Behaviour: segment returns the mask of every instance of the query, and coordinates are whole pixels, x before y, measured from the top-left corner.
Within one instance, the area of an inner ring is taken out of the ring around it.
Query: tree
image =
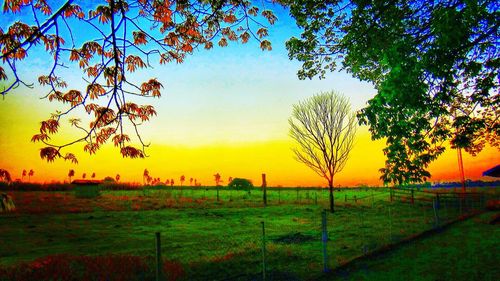
[[[87,178],[86,177],[86,173],[83,173],[82,176],[83,179]]]
[[[183,174],[180,178],[180,181],[182,187],[184,180],[185,182],[185,177]]]
[[[32,176],[34,176],[34,171],[35,170],[31,169],[30,170],[28,173],[28,180],[30,181]]]
[[[215,173],[217,174],[214,174],[214,179],[217,187],[218,186],[219,186],[222,180],[221,179],[221,175],[219,173]]]
[[[118,173],[115,178],[115,179],[117,183],[120,179],[121,177]]]
[[[73,182],[71,180],[74,175],[75,175],[75,171],[72,169],[70,169],[68,173],[69,183]]]
[[[241,178],[234,178],[228,185],[228,187],[232,187],[240,189],[248,189],[253,187],[253,185],[251,181],[247,179]]]
[[[148,178],[150,177],[149,172],[146,168],[143,173],[143,185],[147,184],[145,183],[148,182]]]
[[[165,183],[166,183],[167,186],[170,185],[170,180],[168,178]]]
[[[195,179],[191,178],[190,179],[190,184],[192,187],[193,184],[193,180]]]
[[[170,182],[171,187],[173,187],[174,183],[174,179],[171,179]]]
[[[230,177],[228,179],[228,187],[230,183],[231,183],[233,179],[234,178]]]
[[[27,171],[24,169],[23,168],[21,180],[24,180],[24,176],[25,178],[27,174]]]
[[[72,153],[61,154],[61,150],[78,142],[84,142],[84,151],[93,154],[105,143],[111,139],[114,145],[119,148],[122,156],[133,158],[144,158],[146,145],[142,140],[137,127],[157,114],[153,106],[136,104],[132,97],[160,97],[164,82],[154,78],[138,81],[133,72],[169,62],[182,63],[186,56],[200,48],[211,49],[215,43],[221,47],[227,46],[229,41],[247,42],[252,38],[258,41],[262,50],[271,50],[271,43],[264,38],[269,34],[263,20],[272,25],[277,19],[270,10],[261,10],[245,0],[162,1],[130,0],[87,1],[84,5],[74,4],[72,0],[62,1],[28,0],[4,0],[3,13],[22,14],[17,21],[10,25],[0,26],[0,80],[6,80],[7,85],[0,93],[4,95],[20,85],[32,87],[27,77],[22,77],[18,69],[29,66],[33,53],[45,50],[52,60],[48,71],[38,76],[38,83],[46,89],[45,97],[48,101],[60,103],[62,107],[41,123],[40,132],[32,137],[32,141],[45,144],[40,153],[41,158],[51,161],[60,157],[77,163],[77,157]],[[81,137],[67,143],[54,143],[51,136],[59,132],[63,119],[67,119],[70,124],[81,131]],[[83,88],[76,88],[62,77],[64,68],[77,64],[87,85]],[[130,144],[133,140],[125,131],[132,126],[139,148]],[[87,114],[87,121],[75,117],[76,108]],[[41,44],[45,49],[35,47]]]
[[[91,176],[92,180],[93,179],[96,177],[96,173],[94,171]]]
[[[10,183],[12,180],[10,173],[8,171],[4,169],[0,169],[0,181]]]
[[[329,189],[330,211],[334,213],[334,199],[333,194],[334,176],[343,169],[348,159],[349,154],[352,149],[356,131],[356,116],[351,110],[349,100],[344,96],[334,92],[325,92],[313,96],[293,106],[292,116],[289,120],[290,128],[290,135],[296,142],[297,146],[293,148],[294,153],[298,161],[303,163],[319,175],[327,180]]]
[[[368,125],[373,139],[386,139],[386,160],[385,167],[381,169],[383,182],[401,184],[424,181],[431,175],[427,170],[428,165],[444,152],[444,142],[449,140],[453,148],[462,148],[474,155],[483,149],[486,143],[499,148],[500,114],[498,93],[500,84],[499,11],[498,1],[491,0],[479,1],[452,0],[422,1],[387,0],[377,1],[340,1],[294,0],[285,2],[290,5],[291,12],[303,31],[300,38],[291,38],[286,44],[290,57],[303,62],[302,69],[297,73],[300,78],[324,76],[326,72],[335,70],[340,62],[342,68],[360,80],[371,82],[377,90],[377,94],[358,115],[360,124]]]

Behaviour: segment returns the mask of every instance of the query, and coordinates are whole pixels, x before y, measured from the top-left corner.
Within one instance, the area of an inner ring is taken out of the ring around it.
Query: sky
[[[288,121],[294,104],[322,91],[337,91],[349,97],[354,111],[361,109],[376,92],[372,85],[358,80],[343,72],[328,73],[326,79],[299,80],[296,74],[300,67],[300,62],[289,60],[284,42],[292,36],[297,36],[301,33],[286,11],[274,6],[278,19],[277,24],[269,29],[273,50],[264,52],[259,49],[257,41],[246,44],[231,43],[225,48],[216,47],[211,50],[197,50],[181,64],[156,65],[153,69],[136,73],[138,79],[156,77],[164,86],[161,98],[142,101],[155,107],[159,115],[141,127],[141,136],[149,145],[146,159],[124,159],[112,144],[105,145],[95,156],[84,153],[81,144],[64,151],[76,153],[79,161],[77,165],[58,160],[50,164],[39,158],[39,151],[42,145],[30,142],[31,136],[37,132],[40,120],[46,120],[57,107],[42,98],[47,90],[36,86],[32,90],[22,86],[0,99],[0,152],[0,168],[6,169],[16,178],[20,178],[23,169],[36,171],[32,181],[41,182],[62,181],[67,180],[68,169],[75,169],[77,179],[84,173],[88,175],[95,172],[98,179],[119,174],[124,182],[142,182],[143,169],[148,169],[151,175],[164,181],[173,178],[177,183],[181,175],[194,178],[206,185],[214,185],[214,173],[220,173],[225,184],[228,177],[250,178],[256,185],[260,185],[261,174],[266,173],[269,186],[325,186],[326,182],[303,164],[296,161],[291,150],[293,143],[288,134],[289,128]],[[367,127],[360,127],[348,162],[343,171],[334,178],[335,185],[348,186],[365,185],[380,185],[378,170],[384,165],[383,140],[372,141]],[[500,155],[497,150],[488,147],[476,157],[464,154],[465,177],[473,179],[481,179],[481,173],[500,162]],[[457,180],[459,176],[456,151],[448,149],[441,157],[430,166],[431,182]],[[38,50],[30,55],[28,64],[19,69],[22,76],[35,83],[36,77],[49,67],[43,53]],[[64,72],[67,80],[83,88],[84,84],[75,64]],[[18,16],[7,15],[0,19],[1,27],[14,21]],[[62,133],[62,138],[75,138],[74,131],[67,130]]]

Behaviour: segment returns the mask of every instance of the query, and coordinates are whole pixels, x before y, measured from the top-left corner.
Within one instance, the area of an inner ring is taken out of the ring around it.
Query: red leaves
[[[134,72],[138,66],[138,68],[143,68],[147,66],[139,56],[130,55],[125,59],[125,63],[127,64],[127,70],[131,72]]]
[[[43,133],[39,134],[37,134],[33,135],[32,139],[30,140],[33,142],[43,141],[42,142],[49,140],[50,138],[47,134]]]
[[[159,97],[161,96],[160,89],[163,88],[163,85],[155,79],[151,79],[147,82],[145,82],[141,84],[141,94],[144,95],[151,95],[154,97]]]
[[[87,87],[87,92],[91,100],[92,99],[98,99],[100,95],[101,96],[106,94],[106,90],[99,84],[95,83],[93,84],[89,84]]]
[[[271,51],[272,49],[271,43],[267,40],[263,40],[262,42],[261,40],[260,47],[262,50],[266,50]]]
[[[260,37],[258,38],[262,38],[268,36],[268,30],[265,28],[261,28],[257,30],[257,35]]]
[[[92,155],[93,153],[94,155],[99,148],[99,145],[96,143],[87,143],[84,147],[84,151],[87,152]]]
[[[4,69],[0,66],[0,80],[7,80],[7,76]]]
[[[131,146],[125,146],[120,149],[121,153],[123,157],[128,157],[133,159],[136,158],[144,158],[145,156],[142,150],[140,150]]]
[[[74,5],[69,5],[64,11],[63,16],[67,18],[74,17],[79,18],[77,19],[82,19],[86,16],[85,15],[82,9],[79,5],[73,4]]]
[[[135,31],[133,32],[134,44],[137,45],[143,45],[147,43],[146,34],[144,32],[140,31]]]
[[[236,22],[237,19],[235,15],[233,14],[228,14],[223,17],[223,21],[227,23],[231,24],[235,22]]]
[[[42,159],[46,159],[48,162],[52,162],[54,161],[56,157],[61,157],[61,155],[58,150],[52,147],[45,147],[40,150],[40,156]]]
[[[271,25],[273,25],[277,20],[277,18],[271,10],[265,10],[263,11],[262,11],[261,15],[266,18]]]
[[[119,146],[123,146],[125,142],[129,142],[130,140],[129,136],[124,134],[118,134],[114,136],[112,140],[113,140],[114,146],[118,147]]]
[[[42,121],[41,124],[40,129],[40,133],[44,134],[49,133],[49,134],[53,134],[57,132],[59,126],[59,122],[57,120],[53,119],[48,119],[50,120]]]

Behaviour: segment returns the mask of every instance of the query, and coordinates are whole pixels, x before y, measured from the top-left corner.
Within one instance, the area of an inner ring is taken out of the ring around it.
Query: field
[[[0,215],[0,266],[8,273],[22,275],[19,268],[34,268],[42,272],[45,264],[71,260],[71,270],[75,270],[73,264],[79,264],[81,273],[86,271],[77,257],[84,256],[114,259],[141,259],[145,267],[130,275],[126,279],[154,279],[155,233],[161,233],[161,253],[164,263],[163,272],[171,280],[261,280],[265,271],[269,280],[305,280],[320,277],[325,267],[333,269],[353,259],[476,211],[484,207],[485,199],[458,201],[441,193],[440,207],[433,206],[435,193],[415,192],[413,205],[410,191],[393,194],[393,201],[387,189],[354,189],[335,191],[336,213],[327,215],[322,225],[322,210],[328,206],[327,191],[315,189],[268,189],[268,207],[263,206],[261,189],[254,189],[250,191],[207,188],[199,189],[150,188],[144,190],[122,191],[104,191],[98,198],[78,198],[71,192],[7,192],[14,198],[17,208],[16,212]],[[327,240],[323,239],[322,226],[326,227]],[[117,277],[106,277],[110,280],[121,280]],[[114,262],[108,261],[110,268]]]

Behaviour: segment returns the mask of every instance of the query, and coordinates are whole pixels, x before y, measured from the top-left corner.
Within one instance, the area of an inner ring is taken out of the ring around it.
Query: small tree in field
[[[217,172],[214,176],[214,181],[215,179],[216,186],[219,186],[222,181],[221,179],[221,175],[218,173]]]
[[[69,183],[71,183],[71,180],[74,175],[75,175],[75,171],[72,169],[70,169],[68,173]]]
[[[34,171],[35,170],[31,169],[30,170],[28,173],[28,181],[30,181],[32,176],[34,176]]]
[[[28,172],[24,169],[23,168],[21,180],[24,180],[25,176],[26,178],[27,173]]]
[[[334,199],[333,194],[334,176],[343,169],[348,159],[348,155],[352,149],[356,131],[356,116],[351,110],[350,102],[346,97],[334,92],[327,92],[318,94],[310,98],[293,106],[292,116],[289,120],[290,127],[290,136],[296,141],[297,145],[293,150],[298,161],[303,163],[319,175],[327,180],[329,188],[330,212],[334,213]]]
[[[183,184],[185,180],[185,176],[183,174],[180,178],[181,187],[182,185],[183,187]]]

